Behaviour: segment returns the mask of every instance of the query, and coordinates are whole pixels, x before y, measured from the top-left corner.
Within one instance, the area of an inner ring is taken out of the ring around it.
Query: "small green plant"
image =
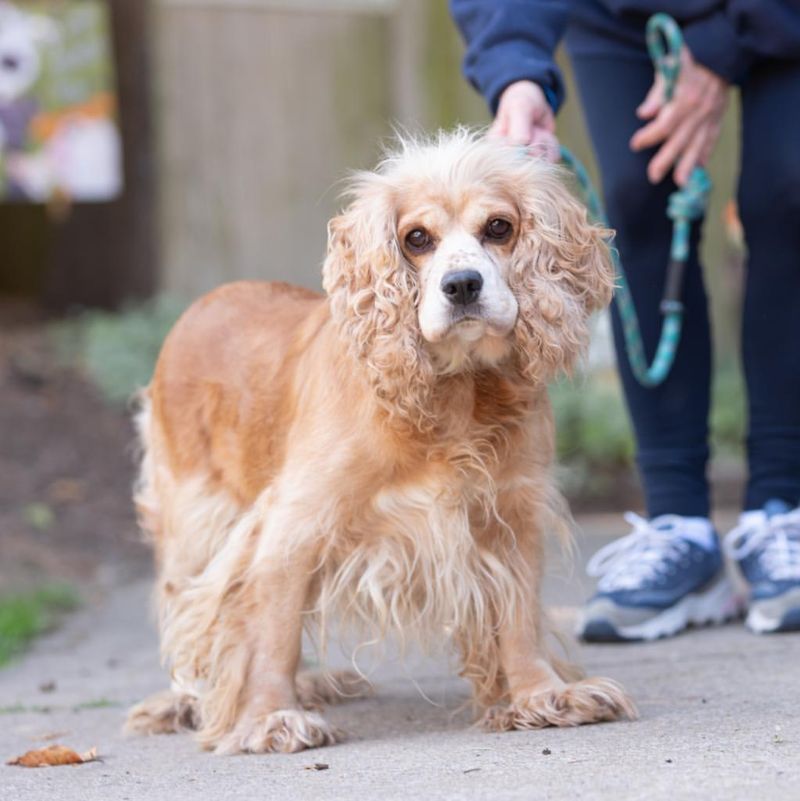
[[[715,452],[726,457],[742,457],[746,426],[746,392],[742,373],[733,361],[726,361],[721,364],[714,377],[710,425],[712,446]]]
[[[558,460],[562,468],[562,485],[568,495],[602,496],[612,490],[620,471],[632,469],[635,447],[622,390],[615,371],[607,370],[554,383],[550,391],[556,419]],[[713,453],[724,458],[741,458],[745,426],[745,392],[741,374],[734,362],[722,362],[714,377],[710,426]]]
[[[562,467],[561,483],[567,494],[574,497],[579,494],[595,497],[607,494],[619,471],[628,469],[633,461],[634,445],[621,391],[615,374],[610,370],[588,376],[580,375],[571,380],[563,379],[552,386],[550,392],[556,420],[558,464]]]
[[[558,452],[560,459],[569,462],[577,459],[625,466],[631,462],[633,454],[633,440],[621,392],[615,375],[607,373],[597,373],[589,377],[581,376],[571,381],[564,379],[551,387],[551,397],[555,411],[558,436]]]
[[[146,302],[126,307],[118,312],[86,311],[54,326],[52,332],[58,350],[65,360],[79,364],[107,399],[114,404],[125,404],[137,390],[148,383],[163,340],[185,307],[185,303],[167,295],[161,295]]]
[[[0,666],[6,663],[38,635],[52,628],[64,613],[77,607],[79,603],[78,595],[71,586],[59,583],[53,583],[32,591],[0,596]]]

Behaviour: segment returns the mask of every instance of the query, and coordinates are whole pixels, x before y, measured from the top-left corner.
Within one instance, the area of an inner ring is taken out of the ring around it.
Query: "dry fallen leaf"
[[[72,749],[62,745],[53,744],[44,748],[29,751],[14,759],[10,760],[5,764],[33,768],[38,767],[80,764],[97,760],[97,748],[92,748],[84,754],[79,754]]]

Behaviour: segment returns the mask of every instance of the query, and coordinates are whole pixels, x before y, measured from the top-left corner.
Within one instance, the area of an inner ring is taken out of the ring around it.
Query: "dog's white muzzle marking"
[[[512,328],[516,320],[518,309],[516,301],[506,282],[506,270],[488,254],[475,237],[465,232],[457,232],[443,239],[432,258],[426,274],[419,314],[420,328],[425,339],[435,344],[452,333],[465,341],[475,342],[488,333],[504,337]],[[464,285],[453,288],[453,278]]]

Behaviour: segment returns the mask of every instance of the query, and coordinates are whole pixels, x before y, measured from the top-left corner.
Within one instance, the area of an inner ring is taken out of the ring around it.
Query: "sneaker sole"
[[[607,619],[586,620],[577,635],[587,642],[614,642],[651,641],[674,635],[692,625],[704,625],[721,624],[741,615],[742,604],[730,581],[723,577],[705,592],[689,594],[674,605],[664,610],[645,622],[629,626],[620,626]]]
[[[769,614],[766,608],[766,604],[753,603],[745,620],[746,626],[753,632],[759,634],[788,632],[800,630],[800,591],[794,590],[789,594],[787,609],[778,616]]]

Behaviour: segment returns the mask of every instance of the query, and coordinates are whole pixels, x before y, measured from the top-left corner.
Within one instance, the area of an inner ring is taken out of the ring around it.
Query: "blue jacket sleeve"
[[[485,98],[494,115],[501,93],[510,84],[519,80],[531,80],[541,85],[555,112],[564,98],[563,82],[554,61],[553,55],[566,25],[568,16],[568,0],[450,0],[450,9],[467,45],[463,68],[465,76]]]

